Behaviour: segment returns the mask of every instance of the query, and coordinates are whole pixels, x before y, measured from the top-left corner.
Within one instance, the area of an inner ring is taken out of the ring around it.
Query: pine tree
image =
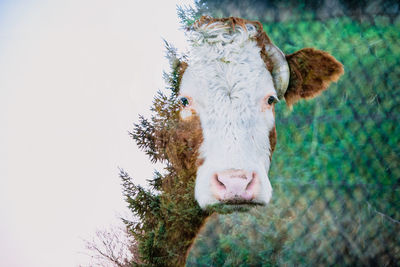
[[[186,252],[203,221],[210,214],[201,210],[194,198],[194,187],[196,171],[195,162],[197,158],[197,152],[201,137],[200,132],[194,130],[199,128],[198,122],[183,122],[178,119],[179,106],[177,99],[181,75],[185,68],[184,56],[178,56],[176,49],[166,42],[167,56],[170,62],[171,70],[170,74],[164,73],[164,77],[171,92],[169,96],[159,91],[154,99],[152,110],[153,114],[151,118],[147,119],[141,116],[130,135],[138,145],[149,157],[152,162],[162,162],[166,164],[165,173],[155,172],[154,177],[148,181],[151,188],[147,189],[135,184],[133,180],[125,171],[121,170],[120,174],[123,184],[123,192],[130,209],[137,221],[125,221],[130,232],[138,243],[141,261],[132,263],[133,265],[150,266],[179,266],[184,264]]]

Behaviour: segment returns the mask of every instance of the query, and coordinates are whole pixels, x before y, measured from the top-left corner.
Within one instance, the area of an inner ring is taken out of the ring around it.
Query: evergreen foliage
[[[140,262],[133,262],[132,265],[151,266],[180,266],[184,264],[186,252],[203,221],[210,214],[201,210],[194,199],[194,186],[196,170],[195,163],[197,156],[197,150],[196,146],[199,138],[192,130],[192,124],[179,121],[178,116],[178,104],[176,100],[180,81],[180,74],[185,67],[182,57],[178,57],[175,48],[166,43],[167,54],[171,67],[171,73],[163,75],[171,92],[169,96],[159,91],[154,99],[152,108],[153,116],[149,119],[141,117],[130,134],[137,144],[149,157],[152,162],[162,162],[166,163],[165,173],[155,172],[153,179],[149,180],[150,190],[134,184],[133,180],[125,171],[121,170],[120,174],[123,184],[124,194],[131,210],[137,221],[124,220],[139,246]]]

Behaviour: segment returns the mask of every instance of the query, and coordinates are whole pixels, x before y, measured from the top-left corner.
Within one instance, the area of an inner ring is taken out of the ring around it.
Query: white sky
[[[82,262],[83,238],[90,238],[96,230],[118,222],[117,216],[126,213],[118,173],[118,167],[124,168],[140,183],[151,177],[154,168],[127,133],[137,121],[139,113],[147,115],[156,89],[163,89],[162,70],[168,70],[168,64],[164,56],[163,37],[180,48],[185,47],[185,39],[176,15],[177,0],[161,1],[108,0],[39,0],[33,1],[11,0],[0,0],[0,266],[76,266]],[[191,0],[185,0],[182,4],[191,4]]]

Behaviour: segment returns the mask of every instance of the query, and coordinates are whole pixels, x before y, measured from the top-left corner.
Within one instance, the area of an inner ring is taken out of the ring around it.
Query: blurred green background
[[[212,217],[199,235],[189,255],[187,265],[239,266],[302,265],[380,265],[399,266],[400,262],[400,124],[400,58],[400,27],[399,4],[394,1],[197,1],[197,12],[186,10],[186,18],[181,12],[182,19],[187,21],[202,14],[207,14],[217,17],[237,16],[262,22],[266,33],[286,55],[306,47],[312,47],[329,52],[344,65],[345,74],[318,98],[297,103],[290,112],[283,102],[276,106],[276,123],[278,140],[269,176],[274,189],[273,200],[269,207],[256,209],[248,213],[236,213]]]

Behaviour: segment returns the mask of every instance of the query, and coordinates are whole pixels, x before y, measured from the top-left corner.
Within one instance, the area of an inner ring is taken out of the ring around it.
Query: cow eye
[[[181,97],[180,100],[180,102],[183,107],[187,107],[189,105],[189,101],[188,98],[184,97]]]
[[[277,100],[275,96],[270,96],[267,101],[268,104],[271,105],[272,105],[272,104],[277,102]]]

